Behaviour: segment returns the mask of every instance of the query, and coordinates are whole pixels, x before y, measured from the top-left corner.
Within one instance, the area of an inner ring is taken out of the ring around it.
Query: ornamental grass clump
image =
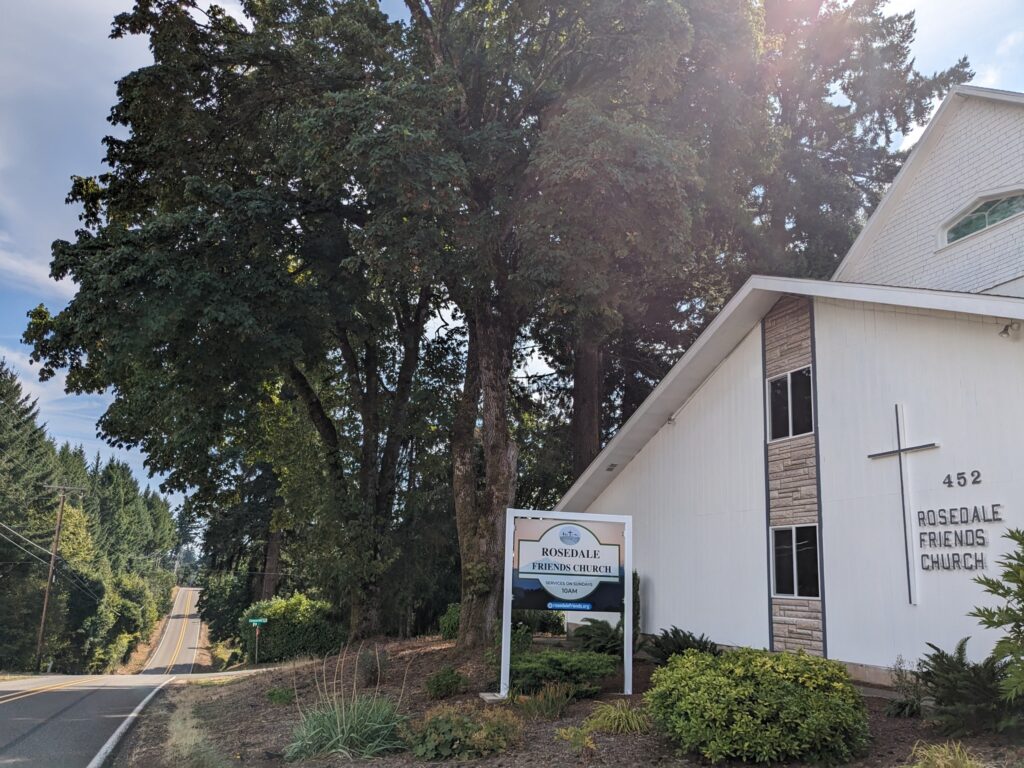
[[[371,691],[358,691],[358,668],[352,657],[359,658],[362,648],[351,655],[347,646],[337,658],[333,670],[328,669],[326,658],[321,666],[314,666],[315,703],[305,711],[297,701],[300,720],[284,753],[285,760],[299,760],[321,755],[336,754],[348,759],[369,758],[405,749],[401,729],[407,718],[400,713],[402,695],[396,700],[381,694],[377,686]]]
[[[797,760],[817,764],[842,764],[865,752],[868,742],[868,714],[845,669],[835,662],[807,655],[742,649],[723,652],[718,656],[691,650],[675,656],[652,675],[652,686],[645,697],[653,722],[686,752],[696,752],[713,763],[732,759],[766,763]]]

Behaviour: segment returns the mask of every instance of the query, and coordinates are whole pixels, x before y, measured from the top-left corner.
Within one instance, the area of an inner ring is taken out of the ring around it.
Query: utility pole
[[[40,624],[38,633],[35,666],[38,671],[41,663],[44,635],[50,592],[53,581],[66,497],[68,491],[73,490],[84,492],[86,489],[61,485],[46,486],[46,488],[58,490],[60,499],[50,560],[47,580],[45,588]]]

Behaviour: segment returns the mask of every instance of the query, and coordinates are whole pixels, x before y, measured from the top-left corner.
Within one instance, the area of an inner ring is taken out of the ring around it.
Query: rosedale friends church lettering
[[[923,571],[984,570],[988,567],[989,562],[982,548],[987,547],[991,539],[991,532],[985,528],[972,526],[1003,524],[1002,504],[994,504],[969,507],[965,506],[938,509],[918,510],[916,514],[918,527],[918,545],[920,552],[920,566]],[[961,550],[949,552],[950,548]]]

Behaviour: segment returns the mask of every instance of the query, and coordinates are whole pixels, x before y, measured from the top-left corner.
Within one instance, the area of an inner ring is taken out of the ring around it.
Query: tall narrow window
[[[773,553],[773,590],[775,595],[780,596],[805,597],[816,598],[820,596],[818,554],[817,526],[786,526],[772,529]]]
[[[773,440],[809,433],[814,431],[813,401],[811,370],[809,367],[793,371],[772,379],[768,383],[769,437]]]

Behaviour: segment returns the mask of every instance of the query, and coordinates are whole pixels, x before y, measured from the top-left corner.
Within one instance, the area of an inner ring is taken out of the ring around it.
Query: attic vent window
[[[952,243],[969,235],[982,230],[1001,221],[1024,211],[1024,194],[1019,193],[983,202],[953,224],[947,231],[947,244]]]
[[[606,471],[610,472],[615,470],[618,466],[618,463],[612,463],[607,466]]]

